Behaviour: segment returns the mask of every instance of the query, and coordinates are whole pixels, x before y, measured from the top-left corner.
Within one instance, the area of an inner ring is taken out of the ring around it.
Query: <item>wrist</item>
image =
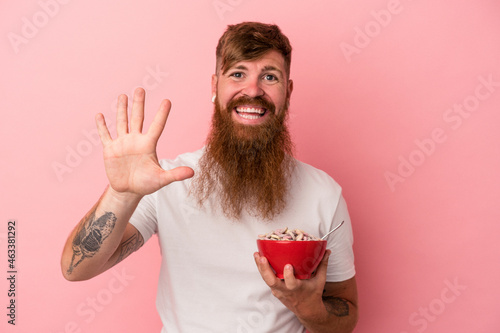
[[[121,192],[117,191],[110,185],[109,184],[106,191],[112,200],[120,203],[131,204],[135,204],[139,202],[142,199],[143,195],[129,192]]]
[[[304,304],[304,306],[298,306],[296,309],[295,314],[303,324],[307,327],[312,323],[317,324],[321,324],[328,321],[329,314],[324,304],[320,298],[320,301],[313,304]]]

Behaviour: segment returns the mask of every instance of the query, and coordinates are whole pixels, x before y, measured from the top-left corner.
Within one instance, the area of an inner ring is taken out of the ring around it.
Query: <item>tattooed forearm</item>
[[[103,242],[110,234],[113,230],[116,220],[116,216],[111,212],[106,212],[100,217],[96,219],[95,214],[95,209],[84,218],[85,221],[80,228],[74,238],[72,244],[73,253],[71,262],[68,270],[68,274],[71,274],[74,268],[78,266],[85,258],[93,257],[99,250]]]
[[[116,264],[120,262],[127,257],[127,256],[136,251],[144,244],[144,240],[141,234],[137,231],[136,233],[123,242],[120,246],[120,253],[115,263]]]
[[[338,317],[348,316],[349,314],[349,304],[347,300],[338,297],[328,296],[323,296],[323,301],[328,312]]]

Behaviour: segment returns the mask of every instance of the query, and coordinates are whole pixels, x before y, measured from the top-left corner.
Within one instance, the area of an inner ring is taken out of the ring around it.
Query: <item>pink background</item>
[[[1,112],[0,275],[7,275],[7,221],[17,220],[17,326],[7,325],[8,281],[0,277],[0,332],[159,332],[161,326],[154,306],[159,259],[158,247],[154,239],[131,258],[94,280],[78,283],[65,282],[59,270],[60,251],[69,232],[97,199],[107,183],[101,159],[101,147],[95,134],[94,115],[102,111],[113,126],[113,105],[119,93],[130,94],[137,85],[147,89],[147,123],[151,120],[162,98],[170,98],[174,106],[158,148],[162,158],[199,148],[205,140],[212,110],[210,87],[216,41],[228,24],[249,20],[277,23],[290,38],[294,48],[292,71],[295,87],[292,98],[290,123],[299,158],[330,173],[343,187],[353,222],[361,315],[356,332],[410,333],[417,332],[499,332],[498,308],[500,272],[499,260],[500,142],[500,36],[499,4],[495,1],[417,0],[307,1],[219,0],[191,1],[107,1],[33,0],[0,3],[0,82]]]

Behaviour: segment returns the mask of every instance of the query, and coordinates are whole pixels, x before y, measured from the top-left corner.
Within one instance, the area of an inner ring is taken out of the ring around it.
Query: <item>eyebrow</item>
[[[235,67],[229,68],[228,69],[228,70],[235,69],[244,70],[248,70],[248,69],[247,67],[243,65],[240,65]]]
[[[263,71],[276,71],[280,73],[281,75],[282,73],[282,71],[278,68],[274,66],[270,65],[268,65],[263,68]]]
[[[272,65],[267,65],[263,67],[262,72],[267,71],[274,71],[278,72],[281,76],[283,76],[283,72],[278,68]],[[238,70],[247,70],[249,69],[245,66],[243,65],[239,65],[228,69],[228,71],[237,69]]]

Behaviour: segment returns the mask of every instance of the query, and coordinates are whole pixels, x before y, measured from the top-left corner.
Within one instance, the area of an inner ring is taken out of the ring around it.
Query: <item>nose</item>
[[[248,97],[253,97],[262,96],[264,95],[264,91],[261,86],[259,81],[258,78],[254,78],[256,79],[249,79],[242,90],[242,94]]]

